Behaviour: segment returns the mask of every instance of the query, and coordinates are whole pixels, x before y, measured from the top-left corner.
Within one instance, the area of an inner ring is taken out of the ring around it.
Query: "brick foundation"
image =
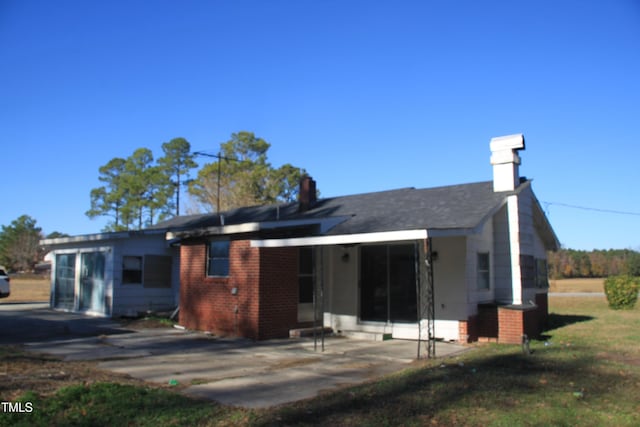
[[[548,317],[548,297],[546,293],[536,294],[536,306],[514,306],[510,305],[500,306],[496,304],[479,304],[478,309],[478,314],[469,317],[466,321],[462,320],[459,324],[460,342],[466,342],[478,341],[483,342],[495,342],[515,344],[520,344],[524,333],[530,338],[538,337],[545,329]]]

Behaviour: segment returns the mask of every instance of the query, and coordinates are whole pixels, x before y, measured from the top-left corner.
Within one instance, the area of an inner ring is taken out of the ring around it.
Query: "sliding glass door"
[[[105,255],[101,252],[92,252],[88,253],[82,253],[81,258],[80,305],[80,310],[84,310],[93,311],[101,313],[105,313],[105,302],[104,304],[105,286],[104,276],[105,270]]]
[[[76,254],[58,254],[56,257],[55,276],[54,291],[54,307],[62,309],[73,310],[74,306],[75,282],[75,272]]]
[[[361,276],[360,299],[360,319],[366,321],[397,322],[417,322],[416,271],[415,246],[411,244],[398,244],[396,245],[369,245],[361,247],[361,259],[360,272]]]

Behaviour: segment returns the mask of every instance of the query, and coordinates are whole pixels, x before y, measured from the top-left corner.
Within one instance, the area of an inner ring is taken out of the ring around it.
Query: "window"
[[[532,288],[536,287],[537,278],[536,275],[536,262],[534,256],[530,255],[520,255],[520,263],[522,286],[524,288]]]
[[[143,262],[141,256],[123,256],[122,284],[142,284],[142,272]]]
[[[144,266],[144,288],[171,288],[172,264],[172,259],[170,256],[152,255],[145,255]]]
[[[541,288],[549,288],[548,276],[547,261],[544,259],[536,259],[536,287]]]
[[[211,241],[208,247],[207,276],[214,277],[229,277],[229,252],[230,242],[226,240],[218,240],[216,241]]]
[[[489,253],[477,253],[477,285],[479,290],[486,290],[490,289],[490,258]]]
[[[308,247],[299,248],[299,272],[298,276],[299,288],[299,303],[313,303],[313,255],[312,248]]]

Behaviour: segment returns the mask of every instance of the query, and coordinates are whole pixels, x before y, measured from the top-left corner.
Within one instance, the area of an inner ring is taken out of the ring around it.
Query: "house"
[[[424,189],[408,188],[316,200],[315,182],[307,176],[301,183],[299,202],[274,206],[247,207],[221,213],[177,217],[150,229],[167,230],[166,239],[180,250],[180,323],[187,328],[259,339],[287,337],[290,330],[316,323],[340,332],[357,331],[409,339],[433,338],[466,342],[482,339],[519,344],[523,335],[536,336],[541,332],[548,315],[546,251],[559,248],[558,240],[532,190],[532,181],[519,177],[520,151],[526,149],[523,135],[511,135],[490,140],[493,181]]]
[[[152,230],[104,233],[42,240],[40,244],[50,251],[47,256],[51,263],[51,288],[50,305],[54,309],[84,313],[101,316],[121,316],[136,315],[141,312],[152,311],[173,310],[178,305],[179,289],[179,265],[178,250],[170,245],[165,239],[166,231]]]

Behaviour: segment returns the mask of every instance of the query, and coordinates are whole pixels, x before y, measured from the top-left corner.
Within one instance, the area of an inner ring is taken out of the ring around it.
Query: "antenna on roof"
[[[217,176],[217,187],[216,206],[216,210],[219,214],[220,210],[220,192],[221,170],[221,160],[230,161],[238,161],[238,159],[232,158],[228,158],[222,155],[221,150],[216,154],[211,154],[199,151],[193,153],[194,155],[199,156],[203,156],[210,157],[218,159]]]

